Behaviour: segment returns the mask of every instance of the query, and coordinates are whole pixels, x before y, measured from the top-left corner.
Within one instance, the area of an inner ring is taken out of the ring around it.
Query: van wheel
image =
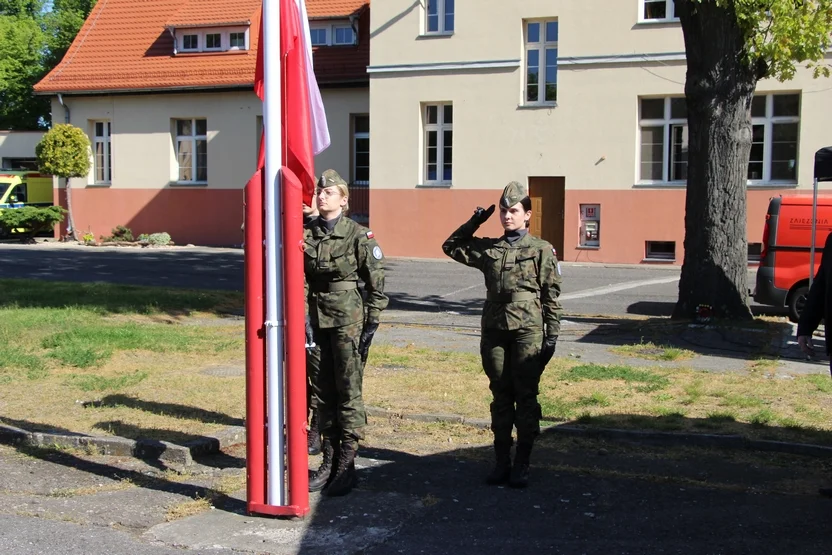
[[[797,323],[802,312],[805,306],[809,290],[808,286],[804,285],[796,289],[790,294],[788,306],[790,321]]]

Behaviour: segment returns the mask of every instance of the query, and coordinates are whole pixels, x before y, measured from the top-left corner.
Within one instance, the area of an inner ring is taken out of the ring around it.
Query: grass
[[[665,361],[687,360],[696,356],[692,351],[675,347],[663,345],[657,345],[652,342],[641,342],[637,344],[612,347],[611,351],[622,356],[641,358],[650,360]]]
[[[791,380],[774,380],[761,373],[712,373],[684,368],[650,368],[620,364],[589,364],[563,357],[555,357],[542,375],[538,397],[544,420],[578,425],[747,435],[748,437],[828,443],[832,442],[832,403],[828,403],[828,393],[832,391],[832,379],[824,375],[798,376]],[[478,355],[463,353],[439,353],[423,349],[378,344],[373,347],[365,373],[365,403],[399,412],[458,414],[471,418],[488,419],[491,397]],[[392,371],[384,366],[393,360],[397,369]]]
[[[0,280],[3,294],[0,304],[0,405],[4,406],[0,422],[37,431],[56,430],[180,441],[185,441],[231,424],[243,424],[245,377],[219,377],[200,373],[210,365],[244,365],[243,320],[220,320],[219,315],[242,305],[242,295],[234,293],[95,284],[83,284],[12,280]]]

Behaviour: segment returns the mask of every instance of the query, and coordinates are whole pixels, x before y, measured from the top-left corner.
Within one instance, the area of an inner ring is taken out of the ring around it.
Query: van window
[[[0,183],[0,200],[2,200],[8,190],[9,186],[9,184],[4,183]]]
[[[12,193],[13,196],[16,196],[16,202],[23,203],[27,202],[27,185],[24,183],[18,185]]]

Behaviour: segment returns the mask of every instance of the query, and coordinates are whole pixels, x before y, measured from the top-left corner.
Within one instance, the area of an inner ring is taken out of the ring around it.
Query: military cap
[[[516,181],[511,181],[504,189],[499,203],[506,208],[510,208],[521,201],[529,195],[525,187]]]
[[[347,186],[346,182],[335,170],[331,169],[326,169],[322,174],[318,181],[317,186],[320,188],[324,188],[337,185],[342,185]]]

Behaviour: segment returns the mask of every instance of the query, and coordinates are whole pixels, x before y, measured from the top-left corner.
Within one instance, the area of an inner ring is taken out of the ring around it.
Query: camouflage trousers
[[[516,330],[482,330],[480,351],[484,370],[489,379],[489,386],[492,393],[493,400],[490,406],[491,416],[491,425],[495,441],[511,441],[512,428],[516,426],[518,442],[532,442],[540,432],[541,409],[537,399],[540,378],[543,369],[539,361],[539,357],[543,336],[542,329],[533,328]]]
[[[307,393],[307,404],[308,410],[314,411],[317,407],[318,403],[315,391],[315,384],[320,366],[320,347],[317,346],[313,349],[307,349],[306,354]]]
[[[364,368],[358,350],[358,345],[363,326],[361,322],[339,327],[315,330],[315,340],[320,350],[320,364],[317,377],[313,386],[317,401],[319,426],[323,436],[327,438],[356,443],[363,438],[362,431],[367,422],[362,393]]]

